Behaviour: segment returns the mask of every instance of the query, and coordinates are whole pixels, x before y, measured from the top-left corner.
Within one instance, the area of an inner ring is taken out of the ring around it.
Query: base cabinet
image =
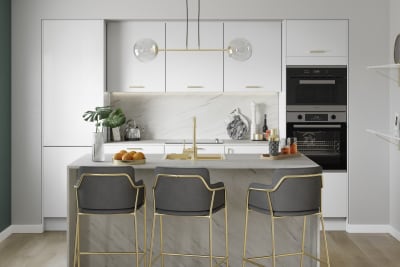
[[[63,218],[67,217],[67,166],[80,157],[85,154],[91,153],[91,147],[43,147],[43,162],[45,163],[43,167],[43,218]]]
[[[322,210],[324,217],[341,218],[346,218],[348,209],[348,176],[347,172],[324,172],[323,175],[322,205]]]

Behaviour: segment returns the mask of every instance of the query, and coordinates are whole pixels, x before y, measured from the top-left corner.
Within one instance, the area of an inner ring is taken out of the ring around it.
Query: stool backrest
[[[143,203],[143,190],[138,191],[135,187],[135,173],[133,168],[129,166],[122,166],[118,167],[80,167],[78,173],[80,181],[78,182],[77,191],[78,208],[85,210],[93,210],[97,213],[106,213],[110,210],[123,210],[134,209],[137,194],[139,194],[138,199]],[[138,203],[138,206],[142,203]]]
[[[299,214],[310,211],[320,211],[321,207],[322,170],[322,168],[318,166],[319,167],[285,169],[279,169],[274,172],[273,177],[273,185],[279,185],[274,192],[271,192],[271,198],[272,208],[274,212],[285,212],[294,213],[298,212]]]
[[[206,211],[210,210],[212,196],[212,192],[207,187],[210,183],[210,177],[208,169],[204,168],[182,168],[160,167],[156,167],[155,172],[156,179],[154,187],[155,208],[168,211],[185,212],[189,212]]]

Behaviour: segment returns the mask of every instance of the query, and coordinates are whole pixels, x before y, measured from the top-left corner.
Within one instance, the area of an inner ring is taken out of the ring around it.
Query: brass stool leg
[[[225,239],[226,253],[225,258],[226,256],[226,267],[229,267],[229,250],[228,233],[228,216],[227,203],[225,200]]]
[[[81,257],[80,248],[80,218],[79,214],[77,218],[78,222],[78,227],[76,231],[77,231],[78,240],[77,243],[77,253],[78,267],[82,266],[81,265],[80,262],[81,264],[80,255]]]
[[[327,266],[330,267],[330,261],[329,257],[327,241],[326,234],[325,230],[324,221],[322,214],[319,214],[320,219],[322,228],[322,230],[324,238],[325,250],[326,254]]]
[[[153,250],[154,240],[155,228],[156,218],[156,214],[153,214],[153,216],[152,230],[151,239],[150,249],[149,262],[149,267],[152,267],[152,262]]]
[[[271,229],[272,245],[272,255],[273,267],[277,266],[276,265],[276,259],[275,242],[274,223],[275,219],[274,221],[274,217],[271,213]]]
[[[246,207],[245,219],[244,234],[244,243],[243,252],[242,263],[242,267],[245,267],[246,265],[246,255],[247,237],[248,219],[248,215],[249,211],[248,206],[248,194],[247,192]]]
[[[209,219],[209,251],[210,267],[214,266],[213,265],[213,258],[212,254],[213,255],[212,234],[212,218],[210,214]]]
[[[147,229],[146,225],[147,221],[146,212],[146,203],[143,204],[143,209],[144,215],[143,215],[144,235],[143,248],[143,252],[144,262],[143,267],[147,267]]]
[[[136,258],[136,267],[139,267],[139,256],[138,241],[138,237],[137,224],[137,220],[136,211],[133,216],[134,218],[134,225],[135,237],[134,235],[135,241]]]
[[[77,262],[77,254],[78,246],[77,248],[78,238],[79,221],[79,215],[77,215],[76,222],[75,232],[75,236],[74,253],[74,257],[73,266],[75,267]]]
[[[301,257],[300,267],[303,267],[304,254],[305,246],[305,240],[306,226],[307,216],[303,216],[303,229],[302,238]]]
[[[161,261],[161,266],[164,267],[164,259],[163,242],[163,217],[161,216],[159,217],[160,225],[160,245]]]

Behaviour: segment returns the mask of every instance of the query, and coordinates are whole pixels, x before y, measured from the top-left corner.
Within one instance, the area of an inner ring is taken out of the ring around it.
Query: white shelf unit
[[[375,70],[376,72],[385,77],[395,82],[400,86],[400,64],[387,64],[385,65],[379,65],[371,66],[367,66],[367,69]]]
[[[400,137],[397,137],[391,134],[386,133],[370,129],[366,129],[367,132],[375,135],[393,144],[400,146]]]

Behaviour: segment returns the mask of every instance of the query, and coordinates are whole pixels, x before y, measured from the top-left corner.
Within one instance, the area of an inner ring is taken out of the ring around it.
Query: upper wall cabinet
[[[281,21],[236,21],[234,22],[224,22],[224,47],[228,48],[233,40],[237,40],[238,38],[247,40],[251,46],[252,53],[249,59],[242,61],[230,58],[229,53],[225,53],[224,77],[225,81],[224,86],[224,92],[276,92],[281,90],[281,68],[282,64],[281,55]]]
[[[348,20],[288,20],[286,23],[286,47],[287,65],[318,64],[341,65],[346,65],[348,61]]]
[[[118,91],[133,92],[165,92],[165,53],[160,51],[156,57],[152,61],[143,62],[139,61],[134,54],[134,45],[139,41],[145,39],[151,39],[155,41],[160,48],[164,48],[165,44],[165,23],[160,21],[111,21],[107,23],[107,90],[110,92]]]
[[[188,34],[188,51],[182,51],[186,49],[186,21],[175,21],[171,22],[167,22],[166,29],[166,92],[223,92],[223,26],[222,22],[202,21],[199,26],[200,31],[198,35],[198,26],[197,22],[189,21]],[[217,49],[221,51],[190,51],[198,49]],[[181,51],[170,51],[176,49]]]

